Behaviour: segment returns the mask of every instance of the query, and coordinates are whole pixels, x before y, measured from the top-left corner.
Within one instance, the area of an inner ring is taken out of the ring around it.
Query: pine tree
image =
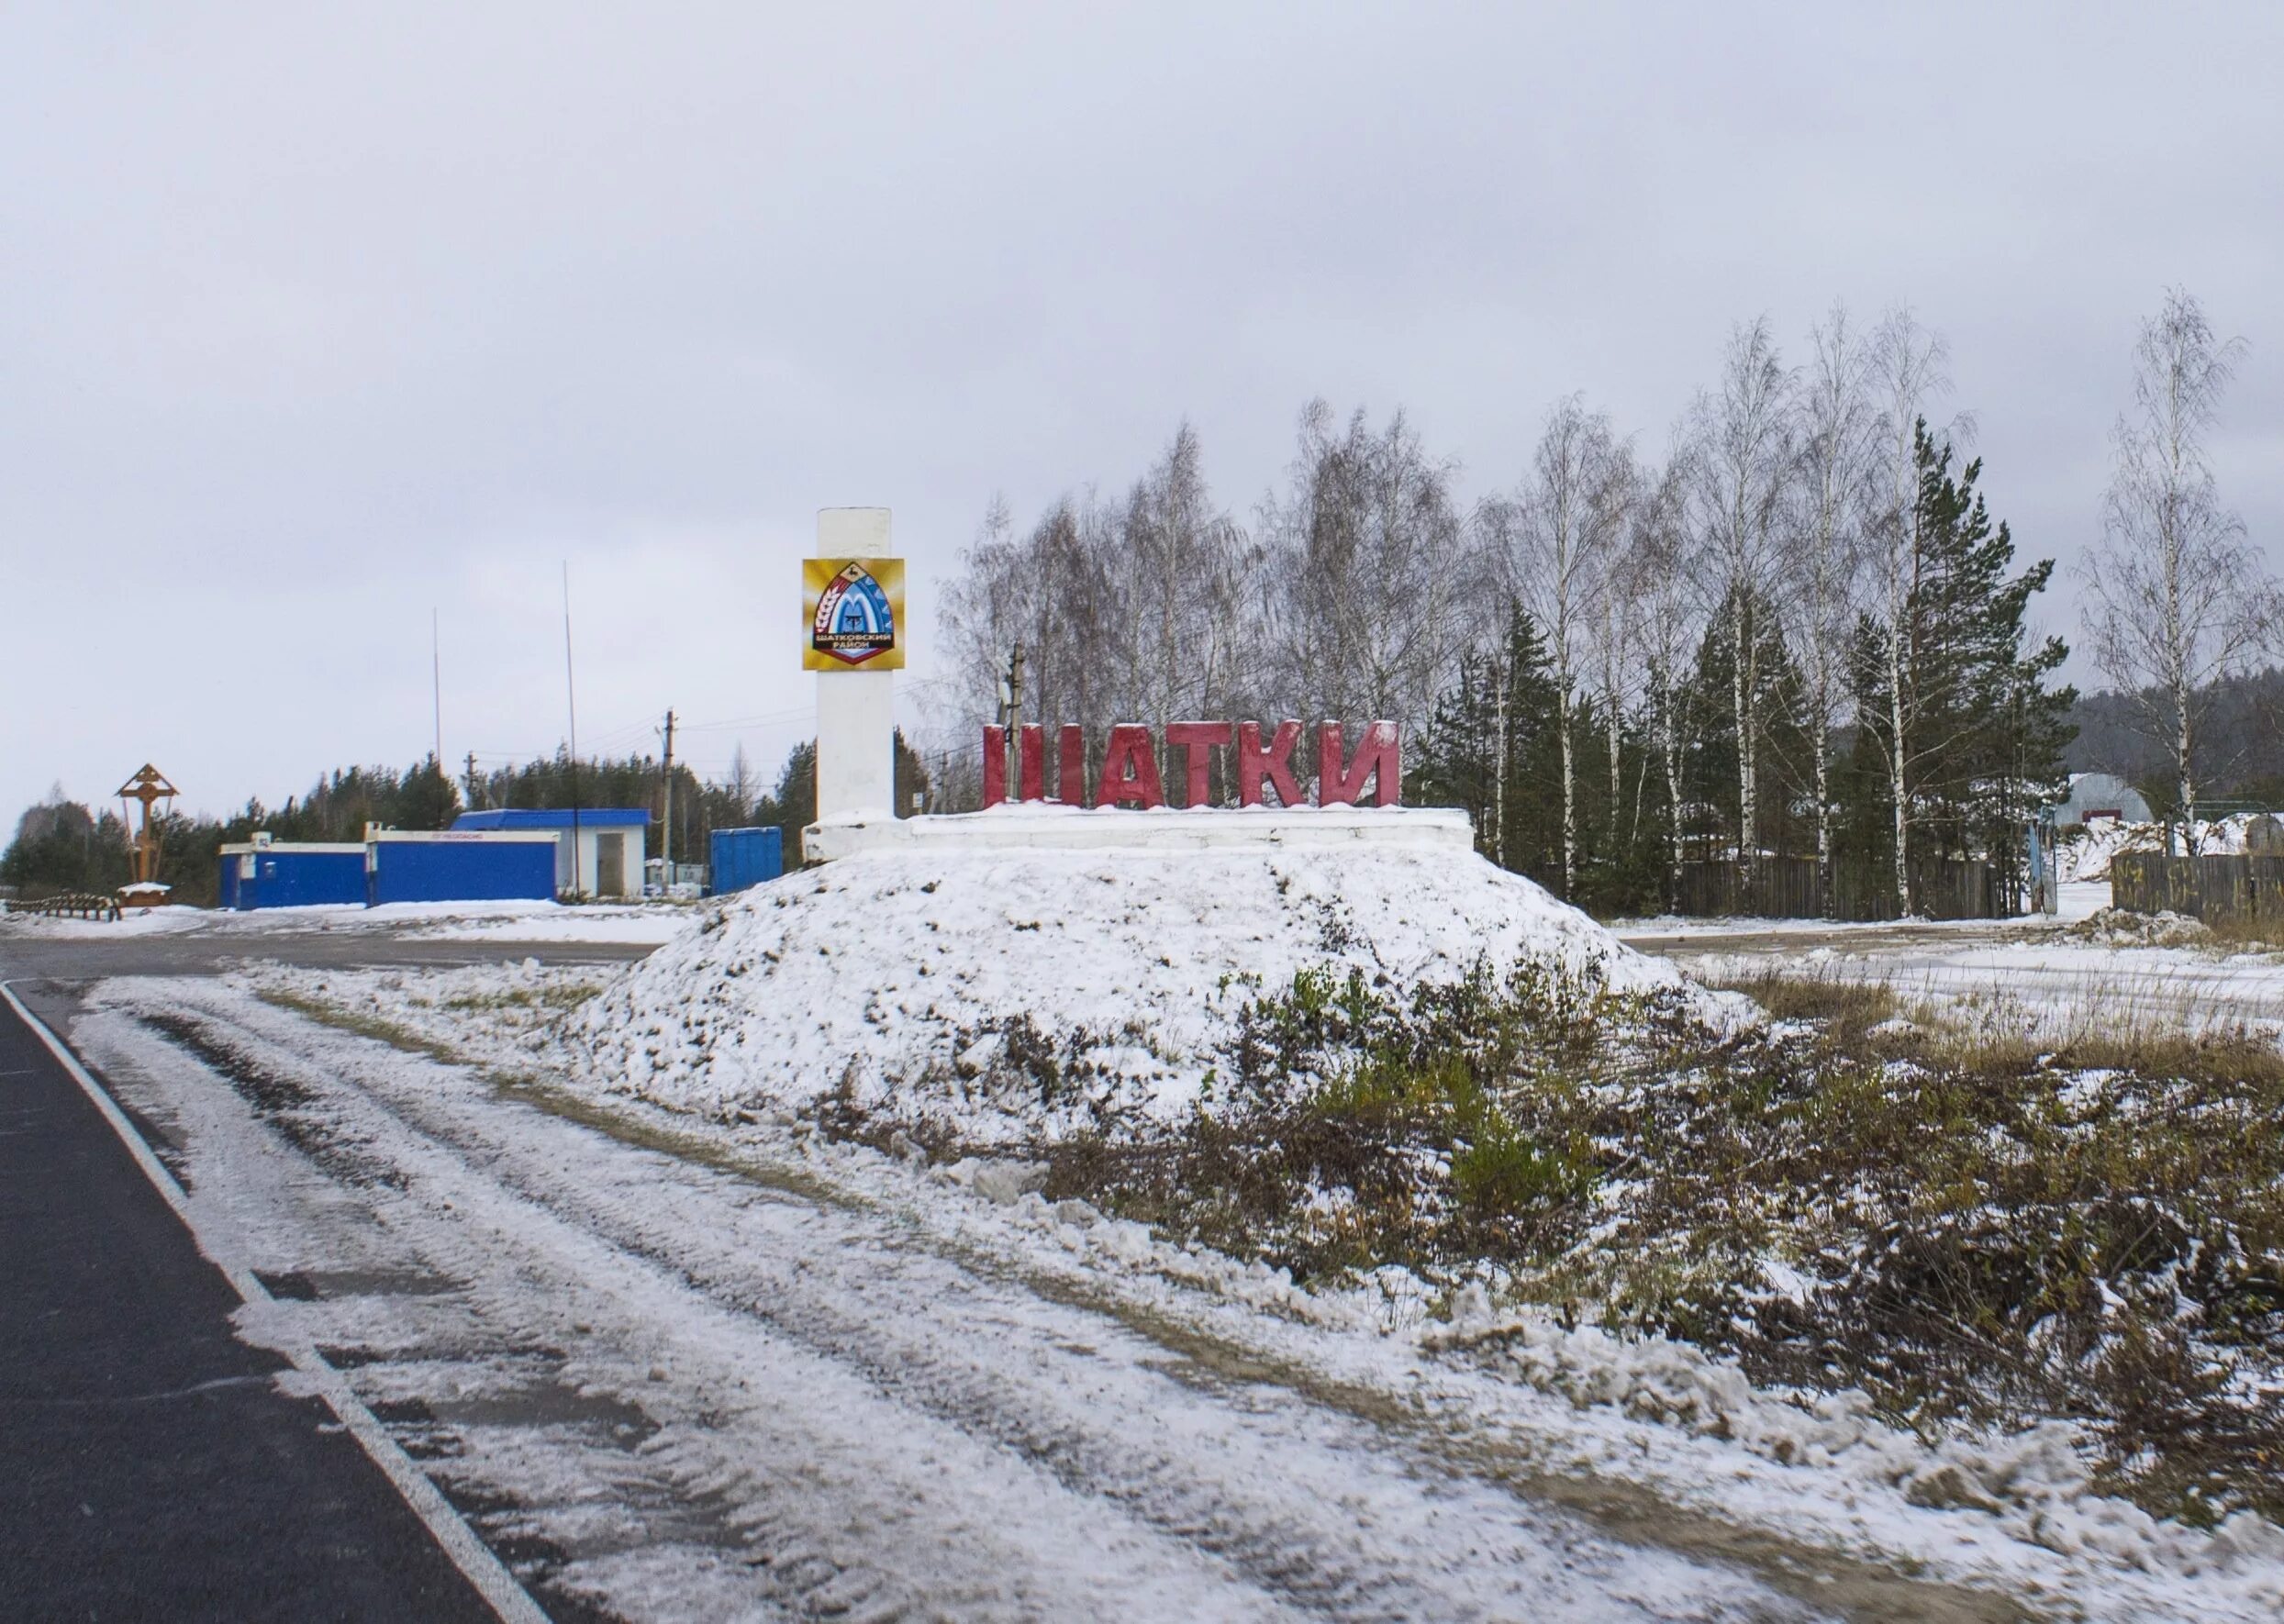
[[[1557,889],[1561,879],[1559,703],[1543,635],[1531,616],[1519,608],[1512,613],[1504,644],[1497,654],[1471,654],[1463,660],[1458,680],[1438,696],[1409,775],[1413,798],[1423,803],[1466,809],[1476,829],[1477,850],[1494,861]]]
[[[2063,774],[2062,752],[2074,730],[2067,717],[2075,691],[2045,687],[2067,652],[2056,637],[2025,651],[2027,607],[2052,577],[2050,559],[2011,574],[2014,549],[2009,527],[1992,521],[1978,484],[1983,464],[1973,460],[1954,478],[1951,446],[1936,443],[1922,426],[1917,435],[1916,579],[1904,606],[1908,691],[1896,706],[1877,628],[1866,626],[1855,667],[1862,740],[1878,731],[1880,719],[1900,713],[1908,719],[1900,754],[1907,764],[1910,801],[1901,818],[1893,818],[1894,773],[1850,774],[1857,794],[1876,796],[1889,813],[1886,825],[1906,830],[1910,912],[1923,908],[1922,864],[1942,859],[1989,858],[2013,884],[2023,859],[2020,827],[2034,806],[2054,794]],[[1858,815],[1847,822],[1866,836],[1879,820]],[[1893,835],[1877,841],[1892,864]]]

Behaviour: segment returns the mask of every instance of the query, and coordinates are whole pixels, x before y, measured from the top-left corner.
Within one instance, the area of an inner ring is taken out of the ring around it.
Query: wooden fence
[[[1674,910],[1685,916],[1865,919],[1896,918],[1899,911],[1890,887],[1854,883],[1843,873],[1828,910],[1813,858],[1769,858],[1756,859],[1749,872],[1733,862],[1691,862],[1679,864]],[[1936,919],[2013,917],[2021,906],[2002,870],[1986,861],[1939,859],[1915,864],[1915,883],[1921,911]]]
[[[2160,852],[2117,853],[2110,866],[2114,906],[2145,914],[2169,911],[2212,922],[2256,919],[2284,923],[2284,856],[2249,855],[2167,856]]]

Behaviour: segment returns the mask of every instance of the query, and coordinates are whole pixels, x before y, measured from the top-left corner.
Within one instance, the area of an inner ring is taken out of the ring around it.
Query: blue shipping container
[[[782,875],[782,829],[777,827],[713,829],[710,843],[709,888],[714,895],[726,895]]]
[[[235,845],[224,847],[220,858],[219,906],[237,910],[323,905],[362,905],[367,896],[365,848],[362,845],[274,843],[268,846]]]
[[[387,903],[528,899],[551,901],[555,894],[556,843],[552,837],[516,838],[470,834],[441,838],[391,839],[383,833],[369,842],[368,902],[374,906]]]

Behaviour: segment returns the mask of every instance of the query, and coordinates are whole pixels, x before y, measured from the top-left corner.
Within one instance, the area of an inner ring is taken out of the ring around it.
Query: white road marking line
[[[284,1350],[434,1537],[458,1568],[505,1624],[550,1624],[548,1617],[355,1396],[346,1381],[311,1345],[296,1340]],[[101,1084],[15,994],[11,983],[0,983],[0,996],[41,1040],[104,1117],[144,1174],[188,1229],[202,1253],[219,1267],[242,1299],[250,1305],[274,1301],[251,1270],[218,1254],[193,1220],[184,1189],[147,1145]]]

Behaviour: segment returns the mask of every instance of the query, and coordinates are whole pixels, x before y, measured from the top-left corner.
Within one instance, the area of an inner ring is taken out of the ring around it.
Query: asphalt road
[[[90,1619],[492,1619],[493,1614],[379,1470],[318,1399],[289,1399],[271,1381],[285,1362],[235,1338],[228,1318],[240,1300],[67,1072],[12,1010],[0,1007],[0,1604],[12,1618]]]
[[[374,1463],[320,1400],[287,1397],[272,1381],[286,1362],[237,1340],[229,1320],[240,1299],[69,1073],[12,1010],[0,1004],[0,1616],[45,1619],[493,1620],[496,1617]],[[261,938],[0,939],[0,976],[57,1030],[72,1008],[70,983],[101,976],[214,973],[253,956],[315,964],[445,964],[506,959],[615,962],[641,956],[644,948],[419,941],[318,933]]]

